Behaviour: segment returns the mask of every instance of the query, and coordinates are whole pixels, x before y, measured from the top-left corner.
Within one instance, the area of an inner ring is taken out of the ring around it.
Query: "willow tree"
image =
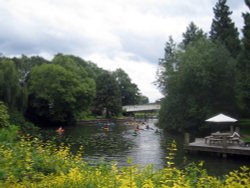
[[[8,127],[9,125],[9,121],[10,117],[9,116],[7,107],[6,107],[2,101],[0,101],[0,129],[4,127]]]
[[[0,100],[1,100],[10,108],[14,108],[16,105],[17,99],[20,93],[20,87],[18,77],[18,73],[14,63],[12,60],[4,58],[3,57],[0,61]]]

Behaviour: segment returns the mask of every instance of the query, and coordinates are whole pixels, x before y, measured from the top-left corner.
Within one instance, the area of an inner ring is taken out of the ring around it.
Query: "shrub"
[[[1,127],[5,127],[9,126],[9,115],[7,109],[7,108],[1,100],[0,103],[0,129]]]
[[[58,147],[54,144],[50,142],[44,143],[38,139],[27,136],[19,140],[15,146],[11,148],[1,144],[0,147],[0,187],[51,187],[55,188],[72,187],[89,187],[126,188],[128,187],[133,188],[182,187],[248,187],[250,180],[250,171],[248,167],[242,167],[240,170],[231,172],[222,179],[208,175],[205,169],[202,168],[203,163],[196,164],[192,163],[184,169],[177,169],[172,162],[169,166],[161,170],[154,170],[152,164],[142,169],[137,166],[132,164],[131,160],[128,161],[128,165],[124,167],[117,167],[116,163],[110,164],[104,163],[100,163],[94,166],[86,163],[82,157],[82,147],[76,155],[72,155],[68,146],[62,144]],[[171,147],[171,151],[175,151],[174,142]]]

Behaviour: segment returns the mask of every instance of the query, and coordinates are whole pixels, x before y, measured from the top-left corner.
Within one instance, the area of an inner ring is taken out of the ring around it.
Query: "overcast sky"
[[[142,94],[147,96],[153,102],[162,97],[157,88],[152,84],[156,79],[156,72],[158,65],[158,59],[163,57],[163,53],[164,45],[170,34],[177,43],[181,41],[182,34],[191,21],[206,32],[210,30],[211,23],[214,16],[213,8],[218,0],[0,0],[0,52],[6,56],[20,56],[22,53],[28,56],[37,55],[50,59],[57,53],[69,54],[79,56],[86,60],[89,60],[95,63],[100,67],[112,71],[118,68],[122,68],[139,88]],[[243,24],[241,13],[248,11],[243,0],[229,0],[228,4],[233,12],[232,18],[238,28],[241,29]]]

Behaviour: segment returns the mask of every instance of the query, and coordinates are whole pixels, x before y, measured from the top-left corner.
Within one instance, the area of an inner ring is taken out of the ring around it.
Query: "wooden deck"
[[[229,144],[225,147],[219,144],[206,144],[204,138],[196,138],[195,141],[184,146],[184,149],[188,151],[200,151],[204,152],[217,153],[221,154],[226,157],[228,155],[226,154],[233,155],[241,155],[250,156],[250,147],[248,147],[240,146],[236,144]]]

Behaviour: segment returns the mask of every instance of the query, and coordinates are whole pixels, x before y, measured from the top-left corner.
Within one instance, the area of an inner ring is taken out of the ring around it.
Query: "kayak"
[[[160,132],[156,132],[154,133],[160,135],[162,133]]]
[[[155,130],[153,128],[149,127],[150,128],[146,128],[143,130]]]
[[[104,127],[105,132],[106,131],[109,131],[109,128],[108,127]]]

